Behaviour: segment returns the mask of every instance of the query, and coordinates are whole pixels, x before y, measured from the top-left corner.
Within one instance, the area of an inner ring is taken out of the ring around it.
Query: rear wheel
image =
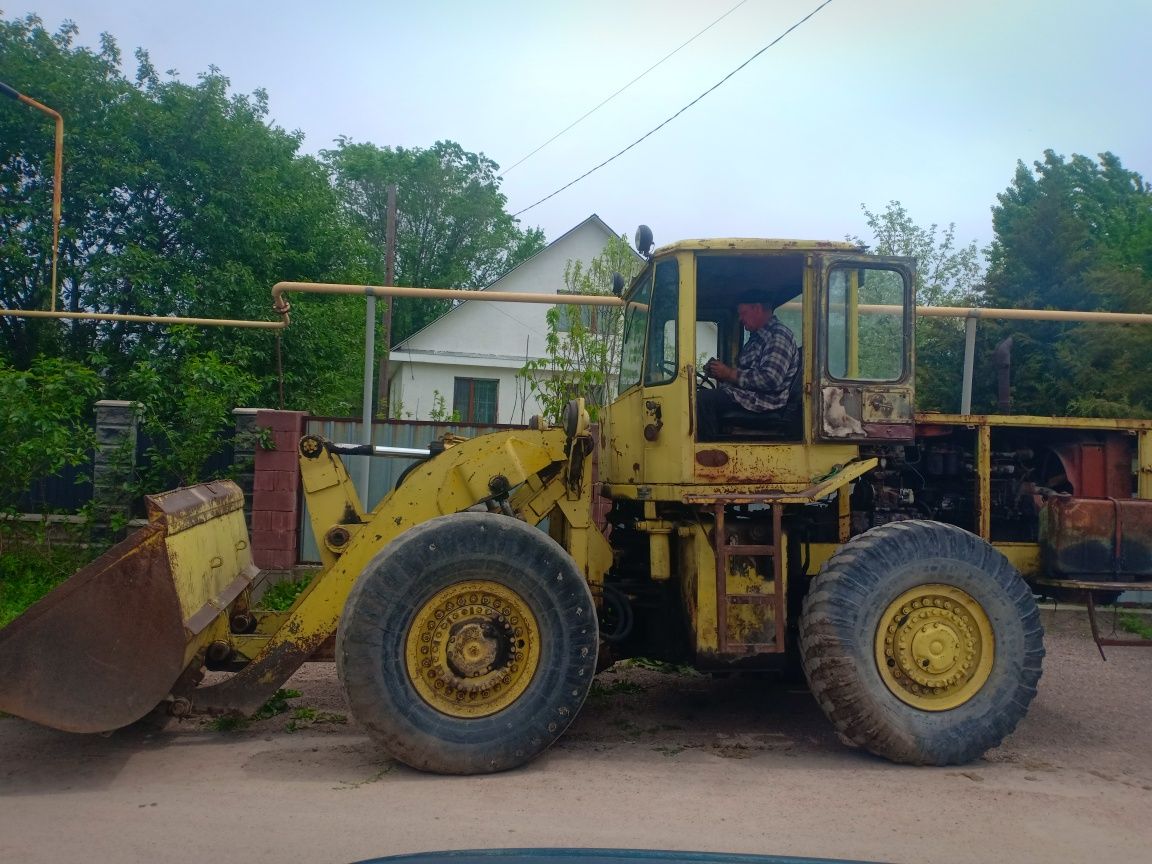
[[[517,519],[485,513],[463,513],[434,519],[403,534],[372,560],[348,597],[336,639],[337,668],[353,714],[392,756],[415,768],[441,773],[464,774],[494,772],[519,766],[544,750],[565,730],[583,703],[594,677],[598,636],[595,610],[588,585],[567,553],[547,535]]]
[[[942,765],[969,762],[1000,743],[1016,726],[1034,696],[1044,654],[1039,614],[1030,590],[1009,562],[985,541],[954,526],[925,521],[905,521],[881,526],[854,538],[826,563],[805,601],[801,630],[802,659],[809,686],[843,738],[895,762]]]

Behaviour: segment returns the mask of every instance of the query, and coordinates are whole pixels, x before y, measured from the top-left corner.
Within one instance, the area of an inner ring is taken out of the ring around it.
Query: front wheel
[[[336,639],[337,669],[353,714],[392,756],[415,768],[439,773],[470,774],[503,771],[527,762],[552,744],[569,725],[586,697],[595,672],[598,637],[596,613],[589,588],[570,556],[546,534],[514,518],[486,513],[462,513],[433,519],[402,534],[373,559],[349,594]]]
[[[806,598],[801,623],[801,655],[806,677],[822,708],[844,739],[899,763],[942,765],[969,762],[998,744],[1016,727],[1034,697],[1044,651],[1038,610],[1030,589],[1003,555],[981,539],[957,527],[929,521],[903,521],[877,527],[851,540],[825,564]]]

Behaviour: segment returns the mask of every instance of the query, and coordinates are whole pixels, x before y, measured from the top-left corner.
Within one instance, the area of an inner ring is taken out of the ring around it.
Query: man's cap
[[[764,289],[750,289],[741,293],[737,297],[737,304],[759,304],[770,308],[774,308],[774,304],[770,292]]]

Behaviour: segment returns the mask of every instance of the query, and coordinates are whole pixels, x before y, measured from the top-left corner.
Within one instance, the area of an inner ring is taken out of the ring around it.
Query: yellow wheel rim
[[[995,646],[991,623],[979,603],[964,591],[944,584],[926,584],[904,592],[889,605],[879,623],[875,641],[876,662],[884,683],[897,698],[916,708],[928,711],[942,711],[956,708],[971,699],[986,683],[993,667]]]
[[[406,640],[406,670],[417,692],[431,707],[451,717],[473,718],[491,715],[513,704],[533,679],[539,665],[540,641],[538,624],[522,597],[505,586],[486,580],[460,582],[440,591],[417,611]]]

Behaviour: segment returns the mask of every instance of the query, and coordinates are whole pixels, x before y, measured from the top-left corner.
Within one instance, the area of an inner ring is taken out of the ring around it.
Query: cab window
[[[621,362],[619,378],[619,391],[622,392],[640,383],[643,364],[645,339],[647,331],[653,274],[653,268],[649,267],[634,288],[625,305],[623,336],[621,348]]]
[[[678,262],[674,259],[658,262],[655,271],[655,280],[649,317],[649,328],[644,379],[646,385],[665,384],[675,379],[678,371],[678,347],[677,342],[679,291],[679,273]]]
[[[827,351],[827,373],[832,379],[881,382],[901,380],[905,374],[905,331],[907,319],[908,293],[903,274],[897,269],[853,267],[833,267],[829,274],[826,315]]]

